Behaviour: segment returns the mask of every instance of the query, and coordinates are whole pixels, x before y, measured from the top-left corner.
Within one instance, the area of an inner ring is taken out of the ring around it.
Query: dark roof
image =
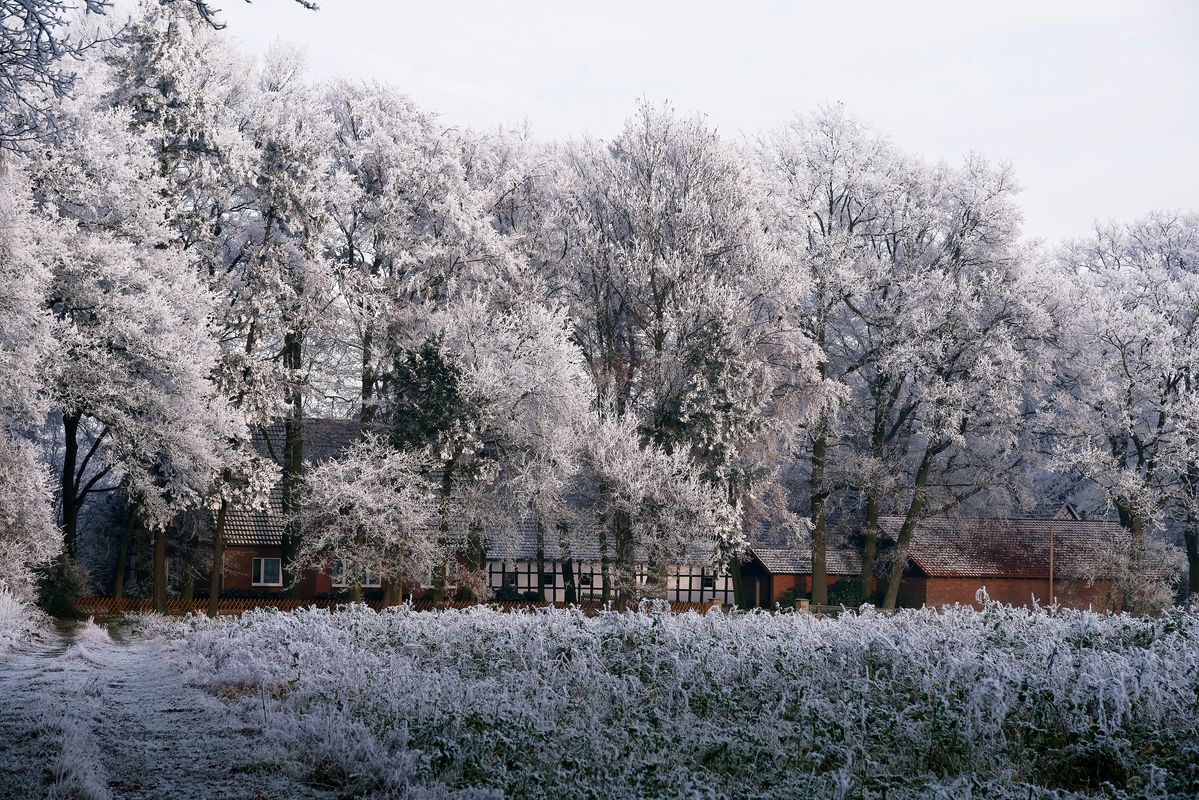
[[[271,489],[266,511],[231,509],[227,512],[225,523],[225,543],[234,546],[281,546],[284,530],[282,476]],[[303,462],[308,466],[319,464],[342,453],[360,437],[359,422],[351,420],[311,418],[303,420]],[[285,424],[280,420],[252,431],[252,443],[263,457],[272,458],[282,465],[285,448]]]
[[[810,526],[806,518],[790,515],[783,517],[754,511],[748,506],[743,521],[743,530],[750,547],[750,552],[770,574],[808,575],[812,573]],[[829,541],[826,548],[826,574],[840,576],[858,576],[861,572],[861,562],[860,553],[846,543],[838,541]]]
[[[774,548],[751,545],[751,552],[771,574],[811,575],[812,571],[811,547],[802,547]],[[861,560],[860,553],[845,547],[833,546],[826,549],[826,571],[828,575],[843,576],[861,576]]]
[[[1049,578],[1049,538],[1052,530],[1054,546],[1054,574],[1061,576],[1094,574],[1104,563],[1113,546],[1127,541],[1127,533],[1118,523],[1101,520],[1078,520],[1067,518],[993,519],[936,517],[920,521],[914,533],[909,552],[911,562],[924,574],[931,577],[1002,577]],[[880,518],[880,528],[887,539],[895,541],[903,522],[902,516]]]
[[[276,483],[270,491],[267,510],[247,510],[231,508],[226,512],[224,538],[226,544],[236,546],[281,546],[284,529],[283,504],[281,483]]]
[[[344,452],[361,436],[361,426],[357,420],[318,418],[305,418],[302,423],[303,463],[308,466],[319,464]],[[268,425],[255,428],[252,432],[252,443],[262,456],[274,459],[281,464],[284,457],[286,438],[286,429],[283,420],[276,420]]]

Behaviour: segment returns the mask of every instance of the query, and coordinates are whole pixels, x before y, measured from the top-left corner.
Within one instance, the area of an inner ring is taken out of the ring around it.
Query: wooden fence
[[[147,598],[126,598],[80,597],[75,599],[75,608],[80,615],[103,619],[112,619],[128,613],[149,613],[154,611],[154,600]],[[260,608],[273,608],[283,611],[292,611],[303,607],[336,608],[346,605],[345,601],[327,600],[281,599],[222,599],[218,601],[218,613],[224,616],[239,615],[248,610]],[[181,616],[188,613],[207,614],[208,599],[197,599],[189,601],[171,599],[167,603],[167,614]],[[551,607],[568,608],[566,604],[539,603],[524,601],[496,601],[484,605],[506,612],[525,611]],[[466,609],[480,604],[469,601],[445,601],[438,603],[431,600],[417,600],[409,605],[414,611],[429,611],[439,609]],[[702,613],[714,608],[719,609],[719,604],[683,603],[671,603],[671,611],[676,614],[691,611]],[[603,610],[604,604],[588,602],[576,605],[586,614],[592,616]],[[385,605],[380,601],[365,603],[376,611]]]

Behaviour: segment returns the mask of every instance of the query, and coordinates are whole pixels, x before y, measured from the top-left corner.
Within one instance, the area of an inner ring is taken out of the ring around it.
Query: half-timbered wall
[[[566,588],[561,561],[544,561],[544,573],[539,572],[537,560],[496,561],[488,561],[488,586],[496,593],[505,588],[521,593],[542,591],[546,601],[566,602]],[[734,600],[732,577],[709,567],[676,566],[671,568],[667,577],[667,600],[673,602],[687,602],[702,603],[715,600],[731,605]],[[602,565],[598,562],[573,562],[577,601],[601,601],[603,588]],[[638,585],[646,585],[648,577],[643,566],[639,566],[637,573]]]

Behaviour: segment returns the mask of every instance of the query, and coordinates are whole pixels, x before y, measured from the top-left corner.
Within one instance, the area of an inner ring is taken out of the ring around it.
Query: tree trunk
[[[813,605],[823,606],[828,604],[828,594],[825,505],[828,494],[825,484],[828,420],[827,414],[822,414],[813,440],[810,481],[810,500],[812,531],[811,542],[812,584],[812,596],[811,601]]]
[[[114,571],[112,594],[114,598],[119,599],[124,597],[125,576],[133,530],[136,524],[137,508],[134,504],[130,510],[129,515],[121,532]]]
[[[613,532],[615,545],[616,589],[615,601],[617,610],[627,610],[635,599],[634,595],[637,584],[636,566],[631,523],[626,513],[618,510],[613,516]]]
[[[880,514],[880,504],[876,490],[872,490],[867,498],[866,517],[864,527],[865,538],[862,551],[862,566],[861,579],[863,591],[868,598],[872,598],[877,588],[875,571],[878,537],[878,522]]]
[[[540,520],[535,521],[536,549],[537,577],[537,588],[536,590],[539,600],[543,602],[547,600],[544,581],[545,567],[544,544],[544,529]]]
[[[601,527],[600,536],[600,544],[601,586],[601,602],[605,605],[610,602],[612,595],[611,567],[608,548],[607,539],[605,531]]]
[[[563,553],[562,568],[565,589],[564,594],[564,601],[568,604],[576,604],[578,601],[578,595],[576,587],[573,562],[568,553]]]
[[[395,579],[389,580],[384,584],[383,606],[388,607],[398,605],[402,602],[402,582],[397,576]]]
[[[283,496],[284,527],[281,564],[285,598],[294,599],[300,596],[299,576],[294,574],[292,564],[298,545],[299,534],[297,516],[300,511],[300,493],[303,468],[303,391],[297,376],[302,367],[302,339],[299,332],[286,333],[284,347],[284,363],[290,374],[288,391],[289,411],[285,424],[285,442]]]
[[[371,323],[367,321],[364,328],[362,340],[361,378],[360,399],[361,404],[360,415],[360,425],[364,435],[373,421],[377,408],[374,398],[375,384],[375,376],[372,364],[373,358],[373,337]]]
[[[1128,569],[1128,574],[1125,581],[1126,588],[1123,599],[1123,610],[1132,613],[1142,613],[1143,609],[1140,600],[1143,595],[1139,590],[1142,586],[1144,578],[1142,569],[1143,565],[1145,537],[1144,520],[1142,514],[1136,510],[1134,504],[1131,516]]]
[[[483,532],[480,525],[472,523],[467,535],[466,552],[465,556],[467,569],[474,573],[486,570],[486,544]]]
[[[360,580],[355,579],[352,585],[350,600],[354,603],[360,603],[362,600],[362,589]]]
[[[1184,537],[1188,563],[1188,596],[1192,598],[1199,598],[1199,517],[1193,512],[1189,512],[1187,519]]]
[[[164,614],[167,612],[167,597],[166,536],[165,528],[154,530],[153,594],[156,612]]]
[[[75,557],[79,510],[77,492],[78,428],[81,417],[79,413],[71,414],[63,412],[64,448],[63,463],[61,475],[61,496],[63,523],[63,540],[64,554],[69,561],[73,561]]]
[[[899,589],[907,563],[907,555],[915,528],[923,516],[926,487],[934,458],[933,444],[929,442],[916,473],[911,502],[898,536],[896,557],[891,569],[882,609],[893,611],[896,607]]]
[[[213,538],[212,563],[209,579],[209,592],[207,604],[207,616],[216,617],[219,612],[219,604],[223,566],[224,540],[224,530],[226,521],[227,501],[222,500],[218,509]]]
[[[186,572],[183,586],[181,592],[181,599],[185,604],[190,604],[194,599],[195,576],[193,571],[189,568]]]
[[[746,608],[745,601],[744,582],[741,567],[741,562],[739,558],[733,558],[729,564],[730,576],[733,584],[734,600],[734,604],[737,608],[742,609]]]
[[[444,549],[448,544],[449,538],[449,525],[450,501],[453,485],[453,469],[454,461],[450,459],[444,463],[440,489],[441,501],[439,528],[439,542]],[[446,566],[443,561],[435,567],[433,578],[433,600],[436,605],[445,602],[446,588]]]

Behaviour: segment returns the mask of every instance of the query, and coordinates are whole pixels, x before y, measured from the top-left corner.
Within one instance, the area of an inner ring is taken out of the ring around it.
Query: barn
[[[899,605],[939,607],[946,604],[980,605],[975,597],[981,588],[994,600],[1019,606],[1054,602],[1072,608],[1103,610],[1118,606],[1119,598],[1113,598],[1110,583],[1096,578],[1104,575],[1114,547],[1127,547],[1128,533],[1117,523],[1105,520],[1085,520],[1067,506],[1054,517],[1003,519],[936,517],[921,521],[916,527],[909,551],[909,563],[901,585]],[[897,516],[880,518],[880,535],[892,551],[904,518]]]

